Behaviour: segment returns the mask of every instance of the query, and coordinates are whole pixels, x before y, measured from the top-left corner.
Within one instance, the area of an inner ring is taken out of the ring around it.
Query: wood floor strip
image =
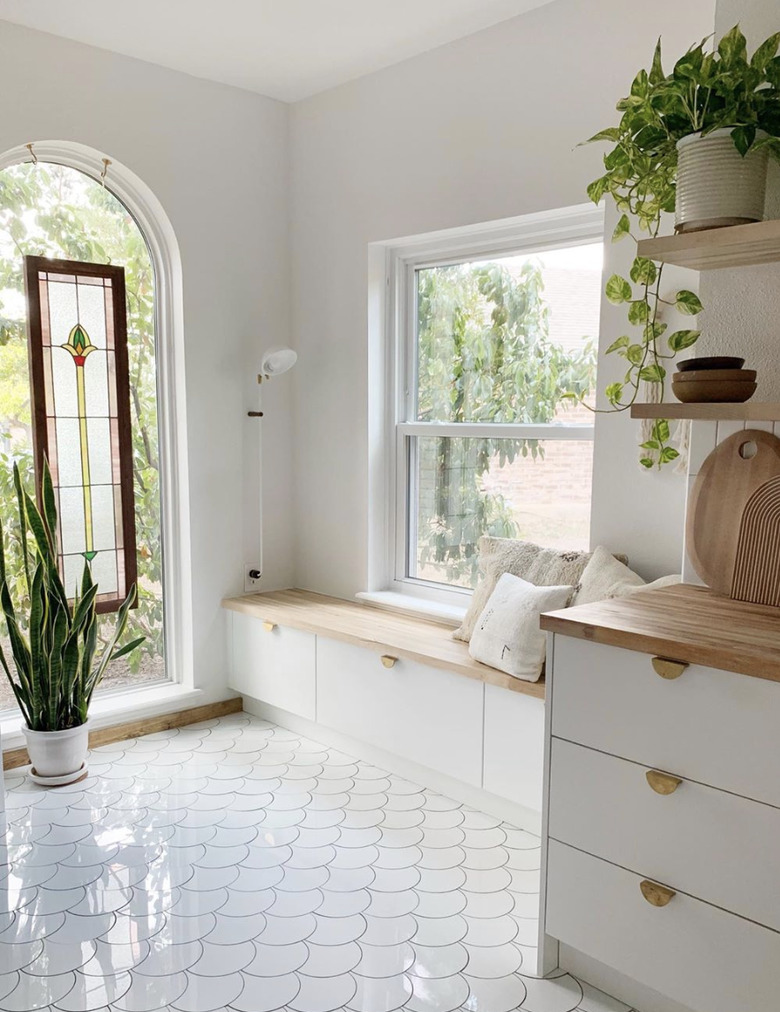
[[[231,699],[134,721],[126,722],[95,730],[89,734],[89,747],[94,748],[111,743],[188,725],[243,711],[243,702],[241,697]],[[29,765],[30,761],[26,748],[9,749],[3,753],[3,769],[8,770]]]

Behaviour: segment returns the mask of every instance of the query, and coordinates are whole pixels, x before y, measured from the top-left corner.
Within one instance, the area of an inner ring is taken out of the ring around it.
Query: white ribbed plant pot
[[[690,135],[677,142],[678,160],[676,195],[676,232],[686,232],[753,222],[763,220],[766,188],[767,154],[765,150],[750,153],[744,157],[736,150],[728,128],[711,132],[703,137],[699,134]]]
[[[35,731],[23,726],[29,756],[34,773],[40,778],[56,778],[59,785],[71,782],[83,774],[88,748],[89,720],[82,725],[65,730],[57,731]]]

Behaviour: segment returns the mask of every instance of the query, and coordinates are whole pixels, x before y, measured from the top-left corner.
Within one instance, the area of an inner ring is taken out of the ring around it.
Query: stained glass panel
[[[76,593],[86,559],[99,586],[98,610],[115,611],[136,579],[136,563],[124,278],[122,267],[25,257],[35,440],[36,472],[39,484],[44,455],[48,458],[58,500],[60,569],[68,592]]]

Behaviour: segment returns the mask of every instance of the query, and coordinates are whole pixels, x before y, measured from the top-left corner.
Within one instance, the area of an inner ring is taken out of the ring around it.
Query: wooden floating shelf
[[[780,220],[771,220],[751,224],[739,225],[641,240],[638,243],[638,254],[653,260],[702,271],[714,269],[762,264],[780,261]]]
[[[634,404],[630,410],[631,418],[652,419],[662,418],[669,419],[759,421],[780,421],[780,403],[692,403],[670,402],[668,403],[644,403]]]

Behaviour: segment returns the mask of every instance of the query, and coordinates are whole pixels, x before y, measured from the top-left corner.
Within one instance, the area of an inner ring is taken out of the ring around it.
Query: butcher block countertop
[[[707,588],[686,584],[637,593],[625,598],[579,606],[542,615],[541,624],[545,630],[597,643],[626,648],[674,660],[717,668],[780,682],[780,609],[737,601],[715,594]]]
[[[283,626],[299,629],[434,667],[454,672],[520,693],[543,699],[545,694],[544,680],[534,683],[515,678],[498,670],[475,661],[469,654],[467,643],[453,639],[451,626],[440,623],[306,591],[292,589],[281,591],[228,598],[221,601],[224,608]]]

